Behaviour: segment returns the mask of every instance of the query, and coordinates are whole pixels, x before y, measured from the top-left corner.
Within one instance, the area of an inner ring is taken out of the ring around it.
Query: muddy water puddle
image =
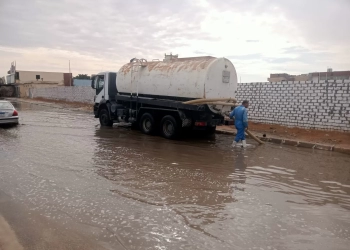
[[[138,131],[122,128],[103,129],[98,126],[98,120],[88,114],[21,103],[18,107],[21,115],[20,127],[0,129],[0,189],[17,201],[27,205],[29,211],[40,214],[73,230],[89,235],[97,242],[103,242],[104,247],[112,249],[347,249],[350,242],[350,157],[346,155],[274,145],[253,146],[245,150],[238,148],[230,148],[232,138],[226,134],[204,139],[191,138],[180,141],[172,141],[143,135]]]

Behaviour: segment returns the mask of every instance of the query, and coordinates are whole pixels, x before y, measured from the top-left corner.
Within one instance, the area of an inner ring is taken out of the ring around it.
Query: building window
[[[36,75],[36,80],[39,80],[40,79],[40,75]]]
[[[15,72],[15,79],[18,80],[19,80],[19,72]]]

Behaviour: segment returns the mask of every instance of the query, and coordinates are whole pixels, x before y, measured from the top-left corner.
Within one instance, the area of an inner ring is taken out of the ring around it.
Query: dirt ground
[[[350,148],[350,133],[348,132],[330,131],[310,129],[306,129],[293,127],[289,127],[273,124],[265,124],[253,122],[249,122],[249,129],[256,135],[260,137],[270,137],[288,139],[306,142],[311,142],[321,144],[332,145],[344,148]],[[220,126],[220,130],[231,131],[235,131],[233,124],[227,126]]]
[[[23,250],[23,248],[20,243],[19,243],[15,233],[14,232],[4,218],[0,215],[0,250]]]
[[[75,108],[85,111],[93,112],[93,106],[94,105],[85,103],[77,102],[72,102],[60,100],[56,100],[41,98],[35,98],[31,99],[28,100],[32,100],[46,102],[53,103],[61,105],[64,107]]]
[[[327,144],[337,145],[341,145],[350,147],[350,133],[346,132],[333,131],[317,130],[313,129],[291,128],[283,126],[277,125],[262,124],[256,123],[251,123],[250,128],[254,131],[265,134],[276,135],[288,139],[299,139],[305,141]]]
[[[307,142],[312,142],[322,144],[332,145],[341,147],[346,148],[350,148],[350,132],[328,131],[311,129],[295,128],[297,127],[292,128],[279,125],[271,124],[265,124],[253,122],[249,122],[249,129],[254,132],[258,136],[274,137],[280,138],[289,139]],[[48,102],[58,104],[68,108],[76,108],[85,111],[92,112],[92,104],[89,104],[77,102],[71,102],[59,100],[55,100],[40,98],[30,99],[33,100]],[[220,126],[220,130],[234,131],[233,124],[228,126]]]

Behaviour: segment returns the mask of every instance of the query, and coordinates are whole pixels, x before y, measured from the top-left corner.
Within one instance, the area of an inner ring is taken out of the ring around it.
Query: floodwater
[[[86,113],[25,103],[17,103],[21,125],[13,128],[0,128],[0,213],[13,229],[24,249],[223,249],[349,249],[350,237],[350,155],[269,144],[262,146],[253,145],[247,149],[230,148],[232,136],[220,135],[205,139],[192,138],[180,141],[171,141],[160,138],[143,135],[139,132],[124,128],[102,129],[98,124],[98,120]]]

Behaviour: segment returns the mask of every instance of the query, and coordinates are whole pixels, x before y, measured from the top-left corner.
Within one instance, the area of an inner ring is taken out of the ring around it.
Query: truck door
[[[95,102],[98,103],[103,99],[105,98],[105,76],[103,75],[96,75],[95,77],[94,84],[96,91],[96,95]]]

